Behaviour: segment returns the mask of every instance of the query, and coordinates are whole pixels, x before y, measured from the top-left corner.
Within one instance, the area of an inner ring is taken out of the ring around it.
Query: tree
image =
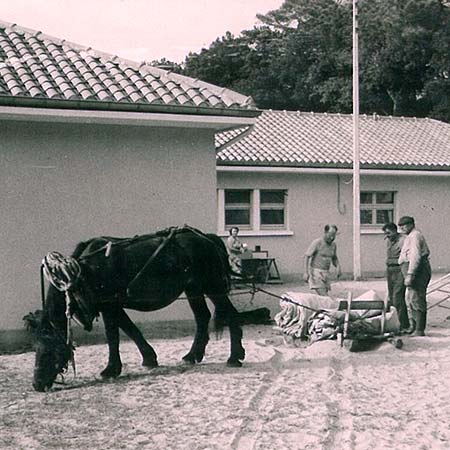
[[[182,65],[172,61],[165,59],[167,58],[163,58],[159,60],[154,60],[149,63],[149,65],[172,72],[178,73],[182,73],[183,70]]]
[[[280,14],[270,14],[266,17],[261,15],[260,19],[273,27],[284,29],[286,34],[285,72],[280,72],[281,78],[287,75],[293,87],[293,98],[298,108],[314,111],[347,112],[351,110],[352,104],[352,62],[351,5],[347,2],[339,2],[332,0],[298,0],[285,3]]]
[[[363,99],[367,101],[367,107],[373,110],[394,115],[407,115],[424,116],[430,111],[431,103],[424,90],[427,80],[431,77],[430,64],[435,48],[435,38],[442,24],[442,6],[438,0],[364,0],[361,7],[361,62],[362,84],[365,95]]]
[[[424,95],[428,98],[431,105],[430,117],[450,122],[450,63],[449,59],[450,53],[450,2],[444,2],[446,7],[442,7],[442,17],[441,24],[433,37],[434,50],[429,67],[429,77],[425,83],[424,90]]]
[[[351,11],[348,4],[342,4],[333,0],[301,0],[294,2],[286,2],[280,9],[258,16],[262,24],[250,30],[244,30],[238,38],[229,34],[217,40],[207,49],[203,49],[200,54],[189,54],[185,62],[185,74],[240,91],[253,97],[257,105],[262,108],[287,109],[300,109],[318,111],[341,111],[351,109]],[[316,26],[318,22],[323,23],[321,27]],[[230,52],[234,59],[230,59]]]
[[[226,87],[233,88],[236,83],[245,78],[245,71],[243,69],[245,59],[249,50],[243,42],[242,38],[236,38],[228,31],[224,37],[216,39],[208,49],[202,49],[199,54],[191,53],[186,57],[184,72],[190,76],[193,76],[207,82],[211,82]]]
[[[198,54],[191,54],[186,58],[184,73],[252,96],[259,108],[294,109],[322,112],[352,112],[352,2],[348,0],[286,0],[279,9],[258,16],[260,24],[251,30],[244,30],[237,38],[229,33]],[[397,115],[428,116],[450,121],[450,6],[446,0],[359,0],[360,92],[360,112]]]
[[[275,97],[272,93],[274,78],[272,70],[269,66],[269,61],[276,60],[279,55],[277,48],[277,41],[279,37],[279,33],[271,31],[268,27],[263,27],[245,31],[237,38],[229,33],[213,42],[208,49],[204,49],[198,54],[190,53],[185,60],[184,74],[241,92],[252,96],[261,107],[272,104],[277,104]]]

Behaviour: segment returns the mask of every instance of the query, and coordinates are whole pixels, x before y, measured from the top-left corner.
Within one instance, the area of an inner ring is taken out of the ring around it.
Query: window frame
[[[388,210],[392,211],[392,221],[396,221],[396,196],[397,192],[392,190],[384,190],[379,189],[375,190],[360,190],[360,197],[364,194],[370,194],[372,198],[372,203],[362,203],[360,200],[360,225],[361,229],[370,230],[380,228],[385,224],[376,222],[377,219],[376,214],[378,210]],[[377,194],[387,194],[392,194],[392,203],[377,203]],[[363,211],[372,211],[372,223],[362,223],[361,220]]]
[[[252,189],[229,189],[224,191],[224,219],[226,223],[226,214],[227,210],[249,210],[249,223],[247,224],[233,223],[226,226],[227,231],[228,230],[233,227],[237,226],[240,229],[245,230],[243,229],[251,230],[253,226],[253,197],[254,197]],[[249,192],[249,203],[231,203],[227,207],[226,198],[226,191]]]
[[[289,235],[293,234],[289,228],[288,188],[233,188],[221,188],[217,190],[218,208],[218,233],[221,235],[227,235],[231,226],[238,226],[240,230],[240,235]],[[237,191],[250,191],[251,202],[250,206],[251,210],[250,225],[241,225],[225,224],[225,217],[226,206],[225,197],[225,193],[232,190]],[[277,209],[283,209],[284,213],[284,224],[261,224],[261,206],[268,205],[268,209],[272,208]],[[284,202],[281,207],[274,204],[264,203],[261,205],[261,192],[279,192],[284,191]]]
[[[259,189],[259,207],[260,229],[263,230],[286,230],[286,207],[287,189]],[[283,224],[263,224],[263,220],[262,215],[263,210],[268,211],[283,211]],[[275,192],[283,194],[283,203],[271,202],[263,202],[261,198],[261,194],[267,192]]]

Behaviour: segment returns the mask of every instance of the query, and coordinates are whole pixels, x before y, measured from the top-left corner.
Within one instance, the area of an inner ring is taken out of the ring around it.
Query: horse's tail
[[[216,245],[220,254],[221,260],[222,258],[222,263],[226,270],[228,279],[228,283],[231,290],[231,277],[241,280],[242,283],[247,283],[254,284],[254,279],[242,273],[234,271],[230,263],[229,256],[225,244],[221,238],[214,234],[208,234],[208,236]]]
[[[179,231],[189,231],[201,237],[205,238],[212,243],[218,254],[222,269],[222,277],[225,283],[227,293],[231,292],[232,284],[232,277],[233,277],[241,282],[249,285],[254,291],[255,287],[256,279],[254,275],[246,275],[242,273],[234,271],[230,263],[228,252],[224,242],[220,237],[215,234],[209,233],[204,233],[197,229],[185,224],[183,228]]]
[[[213,322],[213,330],[216,335],[218,339],[222,334],[224,328],[228,323],[227,318],[223,312],[222,310],[222,312],[216,308],[214,313]]]
[[[227,292],[229,292],[231,288],[231,277],[234,273],[230,265],[227,251],[225,245],[223,241],[220,237],[215,234],[211,233],[205,233],[195,228],[185,224],[180,231],[188,231],[196,235],[205,239],[213,244],[213,248],[216,250],[219,261],[220,262],[222,277],[225,283]]]
[[[244,283],[249,283],[253,285],[255,282],[254,278],[250,276],[250,277],[241,273],[234,271],[231,266],[228,253],[225,244],[222,239],[218,236],[214,234],[207,234],[206,237],[214,243],[219,253],[219,257],[221,258],[222,265],[226,271],[228,290],[232,289],[231,288],[231,277],[233,277],[240,280]]]
[[[239,321],[239,313],[233,305],[228,308],[224,308],[216,307],[215,310],[213,320],[213,329],[217,336],[221,336],[224,327],[229,326],[234,322]]]
[[[207,234],[206,237],[213,243],[215,248],[216,248],[222,269],[224,279],[226,283],[227,289],[227,293],[231,288],[231,275],[240,275],[235,273],[232,269],[230,264],[227,250],[225,245],[222,239],[218,236],[214,234]]]

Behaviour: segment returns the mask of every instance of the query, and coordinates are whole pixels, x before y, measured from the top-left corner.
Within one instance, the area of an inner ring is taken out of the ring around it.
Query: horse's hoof
[[[156,359],[144,359],[142,363],[143,368],[144,367],[153,368],[158,367],[158,363]]]
[[[183,357],[182,358],[182,362],[185,364],[190,365],[194,365],[196,360],[194,355],[190,354],[188,354]]]
[[[121,371],[121,366],[120,368],[116,368],[106,367],[100,374],[100,376],[104,379],[112,378],[116,378],[120,375]]]
[[[230,367],[242,367],[242,363],[238,360],[234,360],[236,359],[230,360],[230,358],[227,362],[227,366]]]
[[[246,349],[242,348],[241,349],[238,353],[237,351],[237,356],[236,354],[237,359],[241,361],[245,359],[245,350]]]

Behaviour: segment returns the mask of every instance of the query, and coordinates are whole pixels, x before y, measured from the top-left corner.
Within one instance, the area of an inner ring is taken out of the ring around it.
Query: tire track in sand
[[[353,428],[352,423],[353,421],[350,413],[352,402],[351,398],[346,391],[346,385],[344,372],[353,372],[352,378],[357,379],[354,373],[356,369],[353,365],[346,367],[346,362],[351,360],[348,356],[343,358],[340,354],[330,357],[329,376],[328,375],[327,391],[328,400],[326,402],[327,415],[326,424],[327,432],[322,443],[324,450],[333,450],[337,448],[344,448],[351,450],[355,449],[354,437],[352,432]]]
[[[277,381],[282,375],[281,369],[283,366],[283,353],[274,348],[274,355],[267,361],[270,369],[264,376],[262,380],[261,385],[249,402],[247,409],[248,413],[246,417],[242,422],[239,430],[234,437],[230,445],[231,450],[253,450],[255,445],[262,431],[263,425],[262,419],[259,415],[259,408],[267,392]],[[250,432],[248,430],[256,430]]]

